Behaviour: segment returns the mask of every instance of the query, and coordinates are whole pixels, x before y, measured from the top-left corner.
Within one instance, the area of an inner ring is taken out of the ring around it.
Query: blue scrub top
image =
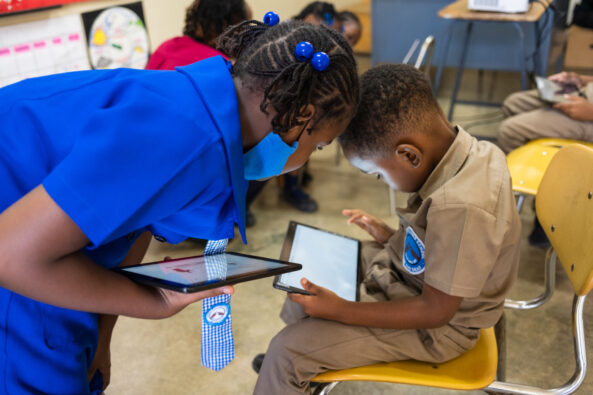
[[[91,249],[110,243],[131,233],[146,229],[172,243],[178,243],[188,237],[207,239],[232,238],[236,223],[245,241],[244,220],[246,184],[243,175],[243,154],[237,98],[228,63],[221,57],[216,57],[171,71],[150,71],[125,69],[68,73],[28,80],[0,89],[0,210],[4,209],[41,182],[54,201],[69,215],[91,241]]]
[[[237,99],[229,63],[221,57],[215,57],[171,71],[153,71],[124,69],[76,72],[31,79],[0,89],[0,212],[40,184],[81,229],[92,243],[84,250],[95,262],[109,268],[118,266],[139,234],[146,229],[172,243],[177,243],[188,237],[207,239],[232,238],[236,223],[245,242],[245,197],[247,184],[244,179],[242,143]],[[42,304],[0,288],[0,383],[4,375],[6,388],[37,388],[33,381],[54,385],[53,390],[72,390],[94,355],[96,344],[96,315],[64,309]],[[79,384],[85,387],[86,375]]]

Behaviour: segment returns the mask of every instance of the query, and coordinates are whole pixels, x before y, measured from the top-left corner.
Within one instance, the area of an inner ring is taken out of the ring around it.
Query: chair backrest
[[[538,218],[570,280],[577,295],[582,296],[588,294],[593,286],[593,149],[578,145],[562,148],[552,159],[539,187],[536,197],[536,211]]]

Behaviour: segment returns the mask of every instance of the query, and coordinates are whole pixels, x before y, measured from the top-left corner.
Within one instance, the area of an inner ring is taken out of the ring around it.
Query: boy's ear
[[[422,164],[423,156],[422,152],[414,145],[408,144],[401,144],[396,147],[395,154],[397,158],[401,160],[406,163],[409,163],[410,167],[417,168]]]

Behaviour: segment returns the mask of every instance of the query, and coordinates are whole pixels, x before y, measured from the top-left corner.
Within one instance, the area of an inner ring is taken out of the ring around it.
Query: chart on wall
[[[45,20],[9,26],[0,27],[0,87],[28,78],[65,72],[90,69],[84,37],[83,28],[79,15],[70,15],[65,17],[50,18]]]
[[[121,67],[141,69],[145,67],[148,61],[150,48],[148,35],[144,19],[144,15],[141,2],[115,6],[82,14],[88,45],[91,66],[95,69],[109,69]]]

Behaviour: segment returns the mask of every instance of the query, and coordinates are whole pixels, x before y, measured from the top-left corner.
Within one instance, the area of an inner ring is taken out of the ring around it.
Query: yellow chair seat
[[[507,163],[512,179],[513,190],[519,193],[532,195],[536,195],[543,176],[550,162],[556,153],[563,147],[577,144],[587,146],[593,149],[593,143],[576,140],[571,140],[551,138],[532,140],[523,146],[516,149],[507,155]]]
[[[497,368],[497,349],[494,328],[480,330],[480,337],[474,348],[454,359],[445,363],[437,364],[414,361],[402,361],[387,363],[382,363],[338,371],[328,371],[317,376],[311,381],[326,383],[338,381],[369,381],[428,386],[448,389],[469,390],[481,389],[491,384],[495,379]]]

